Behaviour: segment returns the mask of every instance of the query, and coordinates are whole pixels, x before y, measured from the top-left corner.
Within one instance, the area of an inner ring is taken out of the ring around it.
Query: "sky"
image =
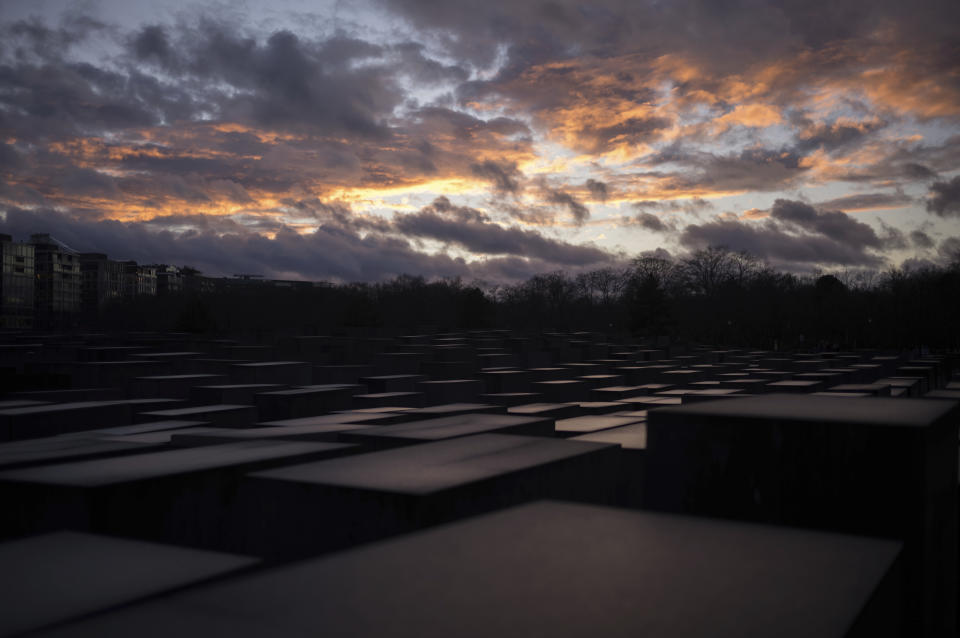
[[[781,270],[838,272],[946,263],[960,250],[960,4],[954,0],[610,0],[601,2],[404,0],[228,2],[119,0],[3,0],[0,9],[0,231],[22,239],[46,231],[71,248],[149,263],[191,265],[210,275],[254,274],[281,279],[376,281],[404,274],[509,283],[545,272],[621,267],[643,254],[680,257],[711,245],[747,251]]]

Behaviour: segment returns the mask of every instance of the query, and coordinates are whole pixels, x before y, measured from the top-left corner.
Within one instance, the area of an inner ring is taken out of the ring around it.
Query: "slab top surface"
[[[624,449],[635,450],[645,450],[647,439],[647,427],[645,422],[636,422],[631,424],[597,431],[574,437],[568,440],[618,444]]]
[[[319,626],[324,636],[538,636],[681,637],[699,636],[782,637],[842,637],[900,550],[896,542],[556,502],[537,502],[318,559],[188,591],[62,627],[48,636],[171,636],[188,628],[197,635],[260,636],[315,635]]]
[[[404,494],[426,494],[541,465],[598,451],[608,445],[547,438],[490,434],[483,434],[419,445],[256,472],[249,476],[312,484],[336,486]]]
[[[253,564],[255,559],[212,552],[75,532],[59,532],[0,543],[0,591],[3,595],[0,605],[0,636],[8,636],[111,607],[148,595],[191,583]]]
[[[630,417],[599,415],[591,415],[557,420],[555,423],[555,429],[559,432],[591,432],[636,423],[640,417]]]
[[[383,438],[401,438],[423,440],[436,440],[534,424],[545,421],[544,419],[504,414],[476,414],[468,413],[451,416],[434,418],[366,429],[350,434],[364,438],[370,437]]]
[[[872,397],[858,398],[822,396],[769,394],[700,403],[660,409],[650,415],[651,421],[656,422],[657,416],[680,415],[799,421],[835,422],[880,425],[923,427],[935,422],[957,408],[954,404],[942,401],[918,399],[905,400],[897,398]]]
[[[288,441],[242,441],[222,445],[170,450],[126,456],[58,464],[0,472],[0,481],[7,481],[71,487],[96,487],[133,481],[158,478],[186,473],[237,466],[280,458],[345,449],[349,445],[336,443]]]

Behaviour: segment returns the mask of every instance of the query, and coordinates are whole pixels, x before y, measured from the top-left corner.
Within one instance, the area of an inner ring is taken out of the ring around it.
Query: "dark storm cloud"
[[[706,190],[719,191],[771,191],[785,188],[804,175],[808,169],[802,166],[797,155],[789,151],[756,148],[746,149],[738,153],[726,154],[717,154],[699,151],[690,151],[675,145],[642,158],[638,163],[648,166],[674,165],[681,169],[675,172],[656,171],[648,174],[661,180],[661,185],[665,190],[688,191]]]
[[[939,181],[932,184],[928,199],[926,205],[927,210],[941,217],[954,216],[960,216],[960,175],[947,181]]]
[[[949,237],[942,240],[938,248],[938,254],[942,262],[949,263],[955,263],[960,264],[960,237]]]
[[[878,156],[872,164],[856,168],[839,167],[827,172],[827,176],[838,181],[861,182],[871,182],[881,186],[900,186],[906,183],[927,182],[936,179],[940,174],[955,171],[960,164],[960,135],[953,135],[939,144],[919,144],[911,142],[900,142],[881,145],[877,150]]]
[[[952,129],[960,115],[957,25],[960,7],[955,1],[801,2],[679,0],[668,2],[524,2],[489,0],[465,10],[462,3],[381,0],[405,41],[359,37],[349,32],[314,37],[304,25],[270,32],[220,13],[122,32],[71,13],[58,27],[34,20],[0,26],[0,196],[9,205],[54,207],[76,216],[151,218],[149,225],[97,226],[107,235],[146,243],[176,236],[227,271],[320,273],[320,269],[285,251],[326,250],[345,265],[322,264],[330,273],[389,273],[407,263],[429,272],[463,273],[481,266],[417,251],[422,239],[433,239],[486,255],[489,272],[518,272],[587,263],[594,251],[498,224],[475,209],[436,202],[415,214],[388,219],[359,215],[324,198],[361,199],[383,207],[377,188],[427,188],[443,179],[486,180],[494,189],[492,208],[530,224],[586,223],[592,205],[629,194],[656,201],[794,189],[809,183],[856,182],[864,193],[839,197],[807,211],[800,202],[786,202],[763,223],[711,222],[692,226],[680,236],[694,243],[725,234],[744,243],[771,240],[766,252],[791,264],[811,264],[817,254],[838,264],[871,262],[908,239],[893,226],[877,231],[839,212],[910,204],[898,188],[935,180],[926,206],[944,218],[958,215],[955,172],[960,164],[960,137],[919,141],[907,127],[932,122],[937,131]],[[578,154],[568,173],[537,180],[518,171],[538,158],[541,138]],[[657,232],[670,231],[671,213],[696,213],[701,207],[638,207],[632,223]],[[124,53],[92,63],[100,42],[122,46]],[[319,223],[316,233],[296,234],[282,220]],[[276,239],[252,237],[251,228],[276,233]],[[221,215],[203,226],[196,211]]]
[[[33,232],[49,232],[75,250],[105,252],[113,258],[134,259],[142,263],[158,262],[191,265],[209,274],[228,275],[235,272],[250,272],[278,278],[294,275],[309,279],[377,280],[405,273],[421,274],[427,277],[469,275],[471,271],[464,261],[444,255],[429,255],[416,251],[405,239],[375,235],[361,236],[338,227],[322,226],[312,233],[300,235],[289,229],[281,229],[272,239],[244,230],[220,235],[213,229],[177,233],[151,230],[147,224],[111,221],[85,222],[50,211],[10,210],[0,229],[22,238]],[[220,225],[219,230],[228,230],[227,226]]]
[[[496,162],[492,160],[485,160],[485,161],[471,165],[470,169],[474,175],[483,179],[488,180],[493,184],[495,190],[501,194],[515,194],[519,188],[519,178],[522,176],[515,162]]]
[[[42,60],[58,60],[70,49],[94,36],[98,37],[111,36],[114,28],[99,21],[75,11],[69,11],[61,17],[59,25],[53,26],[46,24],[37,17],[10,23],[3,28],[4,43],[9,46],[14,57],[20,60],[25,60],[31,57]]]
[[[883,232],[879,235],[883,247],[887,249],[896,250],[906,249],[910,244],[905,233],[901,230],[887,224],[881,220],[880,224]]]
[[[13,145],[7,144],[0,144],[0,169],[13,169],[18,168],[24,165],[24,160],[23,156]]]
[[[639,211],[645,212],[651,210],[676,213],[680,212],[698,216],[701,211],[715,208],[714,204],[709,201],[699,197],[694,197],[687,200],[648,200],[632,201],[631,206]]]
[[[591,194],[594,199],[602,202],[606,201],[609,195],[608,185],[605,182],[597,180],[591,178],[586,181],[585,186]]]
[[[662,131],[669,128],[673,123],[670,119],[662,117],[632,117],[620,122],[602,126],[584,126],[576,129],[575,134],[585,148],[591,152],[603,152],[616,145],[637,145],[657,138]]]
[[[140,84],[120,74],[79,63],[58,65],[0,65],[0,85],[7,88],[0,93],[0,106],[5,111],[0,129],[7,134],[30,139],[67,137],[89,131],[118,130],[155,124],[163,117],[162,108],[166,102],[148,102],[140,92]]]
[[[919,229],[911,232],[910,237],[911,241],[916,248],[923,249],[929,249],[934,247],[935,243],[933,239],[925,232]]]
[[[825,236],[841,244],[862,247],[879,248],[883,243],[872,227],[856,220],[841,211],[820,211],[803,202],[777,199],[771,209],[770,218],[780,222],[782,226],[812,234]]]
[[[81,195],[93,197],[114,197],[119,196],[120,192],[116,182],[112,177],[91,169],[79,168],[74,168],[69,170],[59,178],[59,188],[68,195]]]
[[[680,50],[722,72],[743,67],[749,62],[822,47],[832,42],[871,37],[880,26],[896,25],[899,37],[917,47],[955,34],[952,28],[960,19],[960,12],[955,3],[937,0],[906,5],[895,0],[838,2],[822,0],[798,3],[764,2],[737,0],[720,4],[698,0],[677,0],[669,3],[604,1],[584,4],[575,0],[562,0],[546,3],[518,3],[511,0],[489,0],[464,11],[457,3],[423,2],[416,0],[380,0],[383,4],[419,27],[434,32],[454,56],[486,67],[494,61],[498,45],[513,45],[513,49],[530,49],[528,42],[540,43],[540,48],[560,42],[566,51],[606,54],[640,44],[649,55]],[[514,64],[533,55],[528,51],[511,50],[509,61]]]
[[[168,38],[166,29],[158,25],[151,25],[142,28],[139,32],[132,36],[130,47],[138,60],[148,60],[152,58],[164,66],[170,66],[174,55]]]
[[[49,232],[75,250],[107,253],[113,258],[134,259],[143,263],[169,263],[190,265],[210,274],[249,272],[280,278],[328,279],[373,281],[410,272],[428,277],[469,276],[498,280],[523,278],[549,270],[578,268],[615,262],[618,257],[596,247],[576,245],[546,237],[536,231],[502,227],[490,221],[487,215],[470,207],[456,206],[445,198],[439,198],[416,214],[396,215],[392,221],[355,216],[345,205],[314,200],[285,203],[316,218],[320,225],[312,232],[301,234],[274,218],[236,216],[226,217],[190,214],[161,215],[141,222],[124,222],[73,216],[50,210],[9,209],[0,223],[0,231],[22,238],[37,232]],[[421,251],[411,239],[434,239],[488,257],[473,263],[441,253],[431,254]],[[275,233],[274,238],[265,237],[254,231]]]
[[[860,248],[843,244],[827,237],[791,234],[774,225],[766,224],[755,225],[731,220],[722,220],[699,225],[689,225],[681,235],[681,244],[689,248],[702,248],[713,245],[727,246],[735,250],[745,250],[781,268],[808,268],[822,264],[878,267],[885,264],[883,259]]]
[[[515,227],[505,228],[490,221],[488,216],[472,208],[452,206],[447,198],[440,198],[417,213],[394,215],[394,227],[405,235],[422,237],[459,245],[468,250],[477,254],[527,256],[560,265],[582,265],[611,261],[611,254],[591,246],[580,246],[548,238],[533,230],[525,230]]]
[[[665,223],[660,217],[651,213],[643,212],[639,212],[631,219],[631,223],[638,225],[648,230],[655,232],[666,232],[674,229],[673,225]]]
[[[540,185],[541,193],[546,202],[562,206],[566,208],[576,224],[583,224],[590,216],[590,210],[572,195],[561,189],[549,186],[545,181],[541,180]]]
[[[915,200],[901,192],[894,193],[867,193],[848,195],[818,203],[818,207],[823,209],[846,210],[862,210],[892,208],[897,208],[911,204]]]
[[[829,152],[855,146],[870,138],[874,133],[886,127],[887,123],[880,120],[871,120],[858,123],[844,123],[840,122],[828,123],[814,123],[808,121],[807,126],[798,136],[798,141],[795,147],[796,152],[803,154],[821,148]]]
[[[263,41],[237,30],[235,26],[206,17],[197,26],[180,24],[175,29],[154,25],[144,27],[128,40],[128,50],[142,63],[156,67],[176,76],[181,84],[190,84],[205,93],[205,101],[213,107],[215,116],[236,121],[250,121],[261,125],[295,129],[306,126],[319,127],[330,132],[347,132],[354,135],[380,137],[389,135],[384,119],[404,97],[387,62],[356,67],[355,62],[380,58],[384,53],[383,47],[357,39],[339,35],[323,41],[307,41],[288,31],[276,31]],[[429,72],[429,64],[416,47],[398,50],[411,72],[420,77]],[[217,87],[229,86],[229,91]]]
[[[468,140],[475,137],[482,131],[504,136],[519,135],[526,135],[530,133],[529,128],[521,121],[505,117],[498,117],[488,120],[484,120],[466,113],[443,107],[429,106],[417,110],[413,115],[421,121],[430,125],[437,127],[462,140]]]
[[[678,238],[683,246],[693,249],[716,245],[724,245],[736,250],[746,250],[778,267],[796,270],[808,269],[818,265],[880,267],[887,265],[881,250],[907,247],[906,238],[901,230],[888,226],[884,226],[884,233],[880,235],[871,227],[838,211],[821,211],[803,202],[778,199],[772,208],[769,218],[761,222],[721,219],[702,224],[688,225]]]

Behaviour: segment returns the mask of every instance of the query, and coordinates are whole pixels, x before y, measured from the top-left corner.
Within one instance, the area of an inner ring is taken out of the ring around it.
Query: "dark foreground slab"
[[[811,527],[903,539],[908,593],[907,613],[911,635],[955,636],[957,585],[957,447],[960,404],[939,400],[781,395],[766,395],[652,410],[649,414],[644,487],[646,507]]]
[[[896,600],[898,542],[555,502],[539,502],[335,555],[188,591],[66,626],[43,636],[164,637],[181,634],[243,638],[257,636],[400,636],[439,637],[544,636],[557,637],[720,636],[793,638],[892,635],[898,628]]]
[[[500,414],[480,414],[469,413],[453,416],[441,417],[340,433],[339,440],[374,446],[384,447],[447,439],[483,433],[503,433],[540,436],[552,436],[554,431],[554,423],[552,419]]]
[[[109,609],[147,596],[209,579],[253,564],[255,559],[232,555],[74,532],[59,532],[0,543],[0,593],[0,636],[10,636]]]
[[[619,448],[618,453],[616,505],[630,507],[641,507],[643,502],[643,484],[647,434],[645,421],[635,422],[631,424],[597,431],[572,437],[568,440],[617,444]]]
[[[228,547],[234,531],[247,523],[238,516],[234,500],[238,482],[245,472],[337,455],[353,447],[345,444],[297,441],[244,441],[227,444],[169,450],[125,456],[40,466],[0,472],[0,500],[5,508],[0,537],[65,529],[113,534],[216,549]]]
[[[253,473],[244,484],[245,499],[252,511],[244,518],[255,523],[248,527],[251,545],[242,547],[245,553],[281,558],[317,553],[538,498],[557,497],[609,502],[614,496],[617,447],[613,445],[511,435],[483,434]]]

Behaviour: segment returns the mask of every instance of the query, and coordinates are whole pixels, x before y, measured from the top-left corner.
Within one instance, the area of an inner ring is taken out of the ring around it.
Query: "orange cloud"
[[[712,123],[717,132],[721,132],[735,125],[762,128],[778,124],[783,121],[779,110],[771,105],[758,103],[738,105],[731,111],[718,118],[714,119]]]

